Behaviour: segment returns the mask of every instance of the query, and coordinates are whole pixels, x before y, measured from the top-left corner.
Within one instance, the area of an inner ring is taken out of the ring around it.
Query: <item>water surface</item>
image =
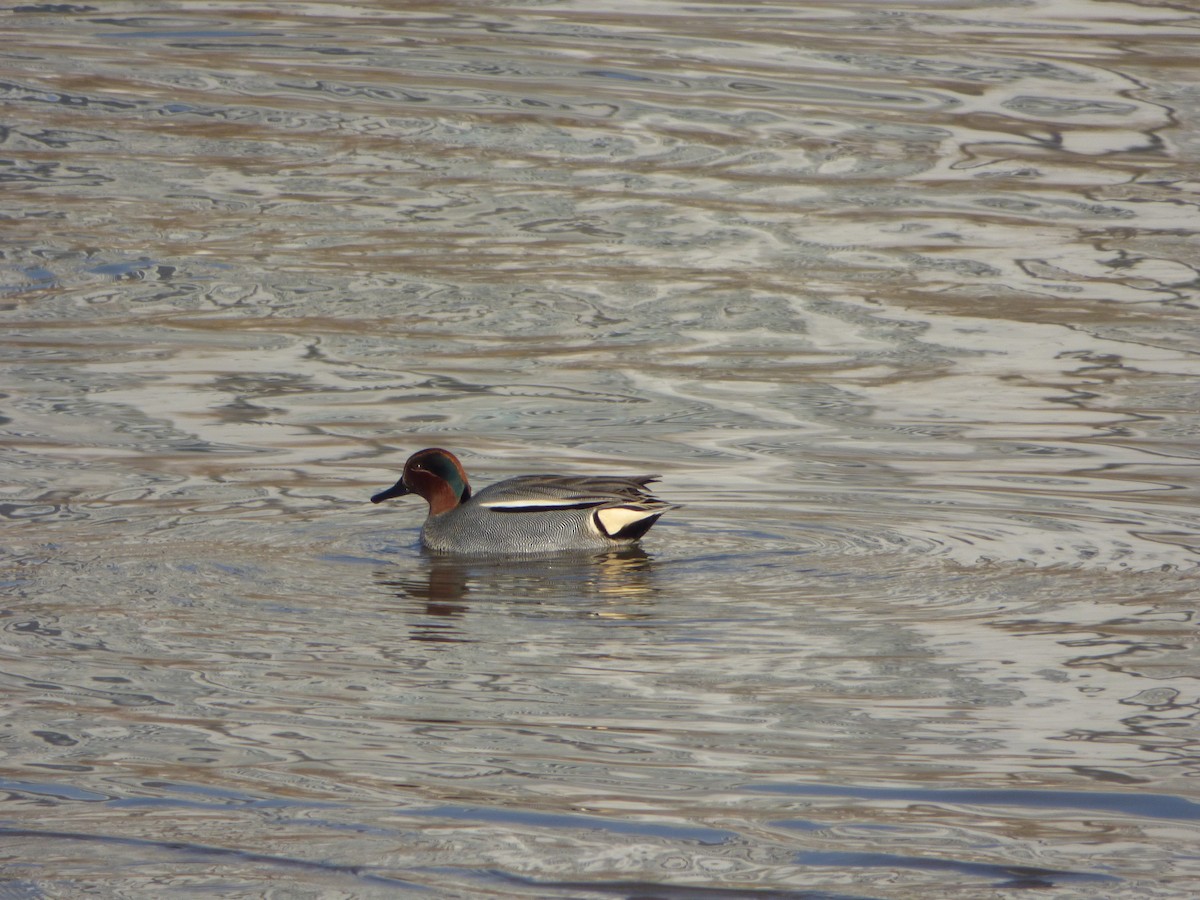
[[[995,896],[1023,889],[1056,898],[1185,897],[1198,892],[1195,589],[1200,548],[1196,194],[1195,14],[1170,3],[570,3],[358,3],[18,5],[0,15],[0,216],[2,622],[1,863],[11,896],[218,894],[222,896],[717,897],[889,898]],[[512,561],[436,559],[417,549],[420,503],[367,504],[415,448],[453,447],[478,485],[527,471],[662,473],[661,495],[679,504],[634,553]]]

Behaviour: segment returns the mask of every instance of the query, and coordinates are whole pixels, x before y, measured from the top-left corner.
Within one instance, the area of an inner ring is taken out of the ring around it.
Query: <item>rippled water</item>
[[[1196,258],[1200,120],[1194,10],[1170,2],[574,3],[357,3],[30,4],[0,10],[0,364],[2,564],[0,897],[102,895],[584,897],[982,898],[1030,888],[1041,898],[1190,897],[1200,890],[1196,634],[1200,349]],[[679,504],[634,552],[602,557],[454,561],[419,552],[420,503],[367,504],[413,449],[451,446],[480,485],[523,471],[663,473],[661,495]]]

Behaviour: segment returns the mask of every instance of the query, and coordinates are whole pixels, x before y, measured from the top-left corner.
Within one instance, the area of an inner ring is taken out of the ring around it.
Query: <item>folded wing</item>
[[[671,505],[655,497],[644,488],[659,476],[581,476],[529,475],[511,479],[485,489],[478,494],[475,502],[480,506],[498,513],[544,513],[554,511],[593,509],[592,520],[598,531],[615,540],[633,540],[642,536]]]

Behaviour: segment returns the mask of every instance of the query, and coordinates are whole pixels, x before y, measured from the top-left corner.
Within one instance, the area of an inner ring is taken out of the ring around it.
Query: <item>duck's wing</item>
[[[584,476],[528,475],[514,478],[489,486],[476,494],[473,502],[482,507],[500,512],[545,511],[556,509],[582,509],[606,506],[622,506],[639,509],[661,511],[669,508],[670,504],[660,500],[645,490],[646,485],[656,480],[659,476]]]

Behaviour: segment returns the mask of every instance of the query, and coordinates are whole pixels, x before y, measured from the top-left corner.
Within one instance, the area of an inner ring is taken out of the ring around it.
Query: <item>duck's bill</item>
[[[370,499],[372,503],[379,503],[386,500],[412,493],[403,483],[398,481],[395,485],[372,496]]]

